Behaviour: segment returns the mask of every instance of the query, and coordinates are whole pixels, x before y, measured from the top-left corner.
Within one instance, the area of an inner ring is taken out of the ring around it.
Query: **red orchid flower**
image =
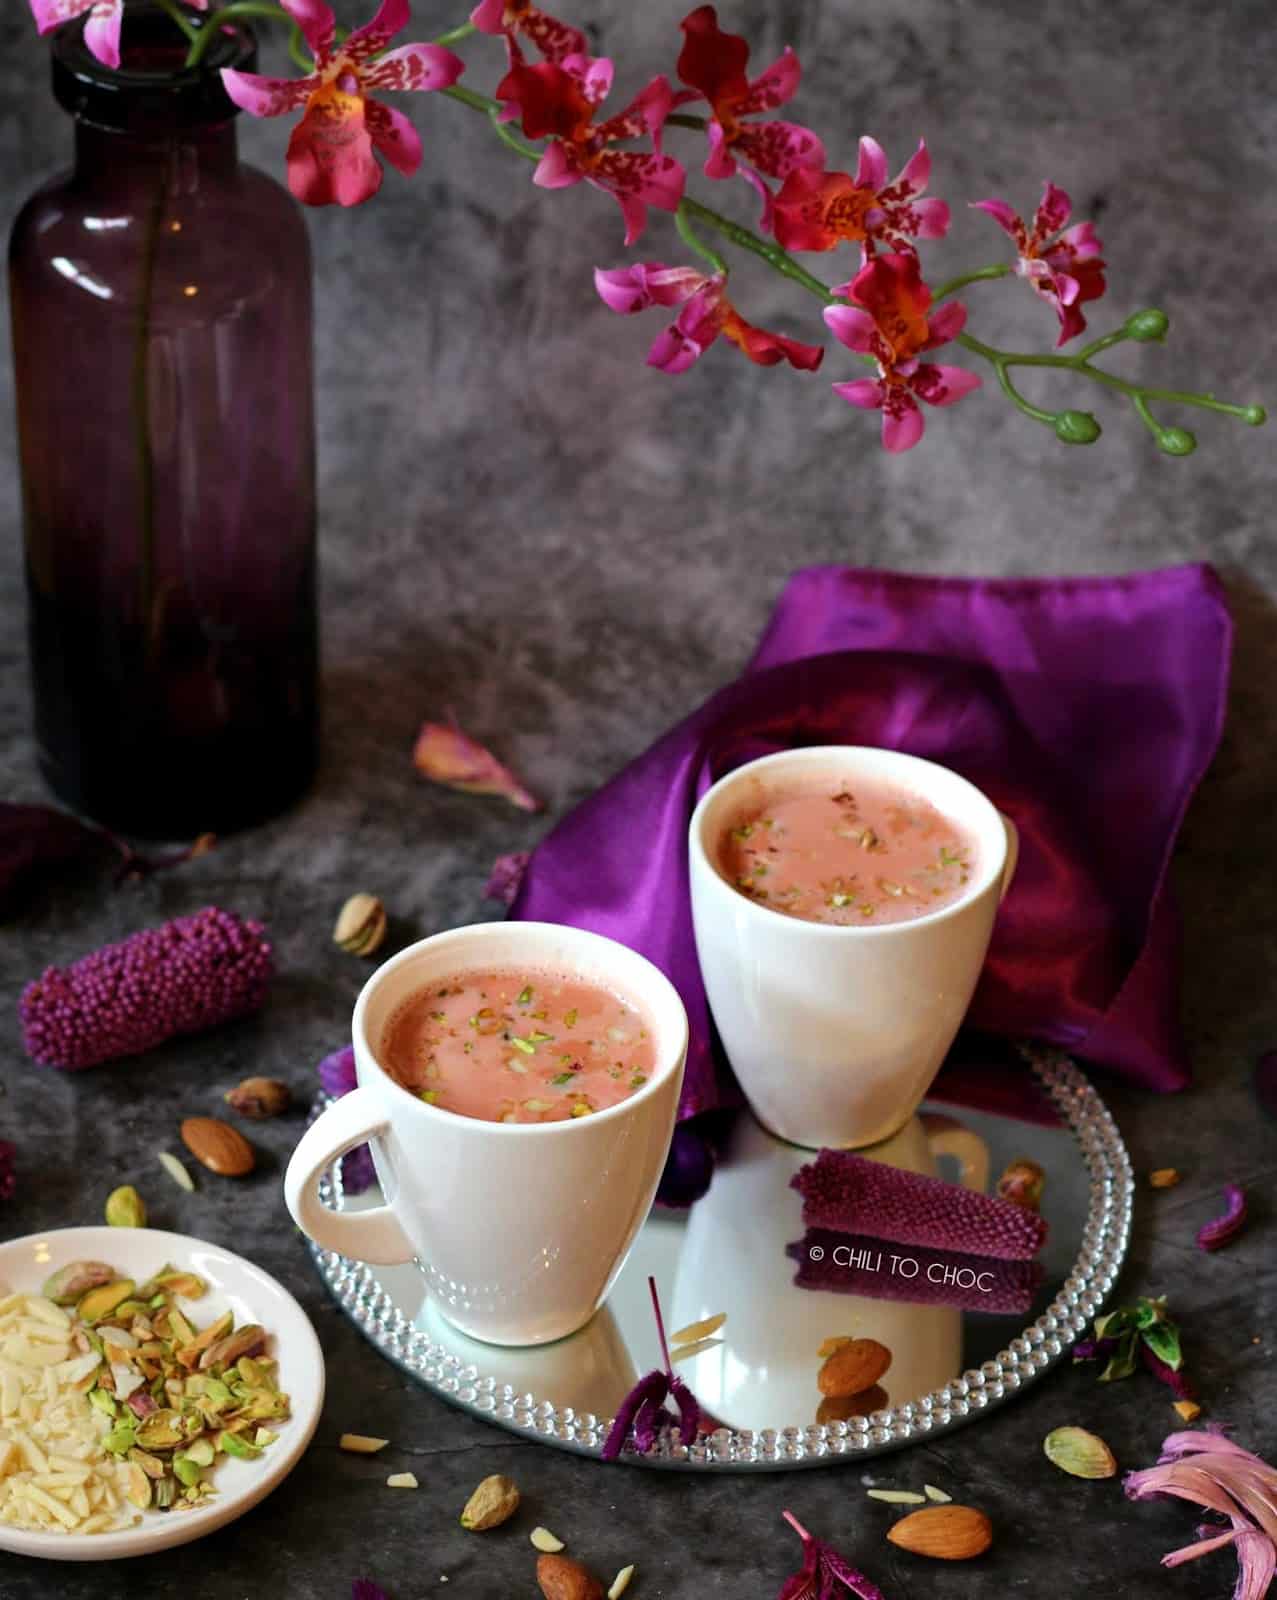
[[[677,94],[675,105],[703,98],[710,104],[712,114],[708,124],[709,151],[703,171],[711,179],[726,179],[739,172],[756,188],[764,202],[764,226],[770,226],[772,195],[761,174],[782,180],[799,168],[824,166],[824,149],[821,140],[808,128],[785,121],[744,122],[745,117],[784,105],[796,93],[801,77],[800,61],[789,46],[772,66],[751,81],[746,72],[750,49],[746,38],[720,31],[714,6],[704,5],[691,12],[680,24],[686,40],[677,62],[678,76],[692,91]]]
[[[535,171],[533,181],[542,188],[563,188],[585,180],[615,196],[626,222],[625,244],[635,243],[646,226],[647,205],[674,212],[682,198],[686,175],[680,163],[660,151],[660,135],[673,100],[666,77],[657,75],[622,112],[596,125],[595,112],[611,89],[614,67],[610,59],[571,55],[559,62],[525,63],[513,38],[509,40],[511,67],[495,92],[505,106],[504,119],[519,118],[523,133],[530,138],[551,140]],[[650,135],[655,146],[654,152],[614,151],[611,144]]]
[[[896,178],[889,184],[886,154],[873,138],[861,137],[856,175],[801,168],[789,174],[776,198],[772,232],[785,249],[816,252],[833,250],[843,241],[858,241],[867,260],[875,244],[900,251],[912,250],[914,238],[941,239],[948,232],[950,208],[942,199],[920,199],[930,179],[931,160],[924,140]]]
[[[971,204],[992,217],[1016,243],[1018,257],[1015,269],[1041,297],[1054,307],[1061,325],[1057,348],[1084,330],[1087,324],[1080,305],[1102,297],[1106,288],[1101,244],[1090,221],[1065,229],[1073,207],[1068,194],[1047,181],[1030,229],[1006,202],[995,198]]]
[[[621,314],[631,314],[656,306],[683,306],[677,320],[656,339],[649,352],[647,364],[674,375],[688,370],[721,333],[757,365],[770,366],[784,361],[801,370],[817,370],[823,358],[823,350],[753,326],[742,317],[726,295],[726,274],[708,277],[691,267],[669,267],[659,263],[639,263],[627,268],[595,270],[595,288],[609,308]]]
[[[919,354],[952,340],[965,325],[966,307],[951,302],[929,317],[932,293],[921,279],[918,258],[911,253],[875,255],[849,284],[834,292],[848,295],[855,305],[826,307],[823,318],[840,343],[857,352],[872,355],[878,363],[878,379],[860,379],[833,385],[834,391],[857,408],[883,411],[882,440],[884,448],[893,453],[908,451],[921,440],[925,425],[918,399],[935,406],[951,405],[982,384],[980,377],[964,369],[919,361]]]
[[[813,1537],[789,1511],[785,1510],[782,1516],[799,1535],[803,1543],[804,1561],[802,1569],[787,1579],[778,1596],[778,1600],[837,1600],[839,1584],[861,1600],[885,1600],[882,1591],[860,1571],[852,1566],[832,1547]]]
[[[84,33],[84,44],[101,63],[115,70],[120,66],[120,40],[124,0],[29,0],[39,34],[43,35],[88,12]],[[197,9],[206,9],[208,0],[188,0]]]
[[[333,11],[323,0],[279,0],[302,31],[315,59],[315,72],[301,80],[276,79],[224,68],[221,75],[229,97],[250,114],[269,118],[306,106],[305,115],[293,132],[287,152],[288,183],[293,194],[305,204],[351,206],[368,200],[380,189],[384,171],[374,155],[374,149],[406,176],[415,173],[423,157],[420,137],[407,117],[366,94],[370,90],[436,90],[448,87],[461,76],[465,65],[452,51],[422,42],[387,51],[388,42],[410,22],[410,0],[383,0],[375,19],[338,45]]]
[[[481,0],[469,17],[476,30],[491,35],[503,35],[511,39],[520,34],[531,40],[545,59],[556,64],[571,56],[588,54],[588,40],[583,32],[551,16],[526,0]]]

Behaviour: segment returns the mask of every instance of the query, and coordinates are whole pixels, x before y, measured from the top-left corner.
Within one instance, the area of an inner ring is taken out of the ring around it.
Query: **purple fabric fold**
[[[1052,1042],[1155,1090],[1181,1089],[1190,1076],[1177,1016],[1176,922],[1164,878],[1184,812],[1217,747],[1223,723],[1232,629],[1219,581],[1208,565],[1193,565],[1116,577],[1018,580],[941,579],[835,567],[808,568],[791,578],[745,674],[713,697],[561,821],[532,855],[510,915],[568,923],[611,935],[647,956],[673,979],[688,1009],[692,1040],[680,1113],[685,1118],[732,1102],[739,1094],[717,1059],[695,953],[687,884],[686,831],[692,808],[711,782],[748,759],[783,748],[825,742],[886,746],[942,762],[973,781],[1016,821],[1021,833],[1020,869],[1002,910],[969,1021],[987,1032]]]

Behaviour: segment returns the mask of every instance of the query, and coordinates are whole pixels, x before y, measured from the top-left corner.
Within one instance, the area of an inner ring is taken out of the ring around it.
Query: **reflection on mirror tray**
[[[1126,1249],[1132,1188],[1129,1161],[1111,1117],[1079,1071],[1057,1054],[1028,1052],[1031,1067],[995,1045],[945,1069],[920,1111],[892,1139],[854,1156],[948,1185],[948,1235],[930,1210],[920,1226],[906,1206],[857,1207],[853,1229],[790,1184],[814,1154],[779,1141],[742,1111],[727,1137],[710,1191],[686,1213],[653,1211],[603,1308],[582,1331],[555,1344],[522,1350],[479,1343],[454,1330],[427,1296],[425,1279],[414,1266],[371,1268],[317,1250],[320,1273],[372,1343],[423,1383],[505,1427],[597,1454],[609,1420],[638,1378],[662,1362],[645,1280],[660,1285],[676,1371],[693,1390],[705,1413],[703,1438],[688,1451],[671,1441],[649,1456],[623,1460],[663,1466],[769,1466],[807,1464],[894,1447],[962,1423],[1037,1377],[1070,1345],[1107,1295]],[[1010,1243],[989,1240],[987,1195],[1010,1163],[1024,1159],[1042,1168],[1044,1242],[1031,1216]],[[847,1384],[842,1369],[860,1363],[826,1363],[839,1339],[875,1341],[859,1350],[874,1359]],[[327,1197],[353,1210],[381,1203],[376,1188],[356,1198]],[[679,1340],[682,1329],[722,1317],[706,1337]],[[858,1166],[852,1176],[872,1192],[879,1176]],[[919,1182],[889,1180],[909,1201]]]

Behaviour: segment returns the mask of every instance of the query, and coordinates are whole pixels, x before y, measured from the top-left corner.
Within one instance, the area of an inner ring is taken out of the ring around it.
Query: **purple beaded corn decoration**
[[[274,969],[271,947],[260,924],[213,906],[137,933],[116,944],[101,948],[64,968],[51,967],[26,987],[19,1002],[25,1047],[34,1060],[48,1066],[77,1071],[116,1058],[139,1054],[174,1036],[199,1031],[247,1014],[263,1004]]]
[[[815,1161],[805,1164],[790,1182],[803,1198],[803,1222],[806,1227],[869,1234],[892,1243],[930,1247],[1008,1261],[1033,1259],[1045,1241],[1048,1226],[1039,1215],[1007,1200],[961,1188],[938,1179],[893,1168],[844,1151],[822,1150]]]

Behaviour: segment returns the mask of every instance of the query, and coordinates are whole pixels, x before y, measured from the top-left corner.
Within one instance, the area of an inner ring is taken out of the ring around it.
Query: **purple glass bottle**
[[[41,770],[60,800],[118,831],[167,839],[232,830],[276,813],[299,795],[313,774],[317,748],[317,646],[311,281],[308,239],[300,210],[282,187],[237,160],[234,114],[216,69],[253,66],[255,43],[244,29],[225,29],[194,71],[182,67],[186,46],[163,12],[128,8],[119,72],[103,68],[84,47],[81,22],[65,27],[53,40],[55,98],[75,116],[75,169],[37,191],[15,222],[11,243],[11,293],[36,733]]]

